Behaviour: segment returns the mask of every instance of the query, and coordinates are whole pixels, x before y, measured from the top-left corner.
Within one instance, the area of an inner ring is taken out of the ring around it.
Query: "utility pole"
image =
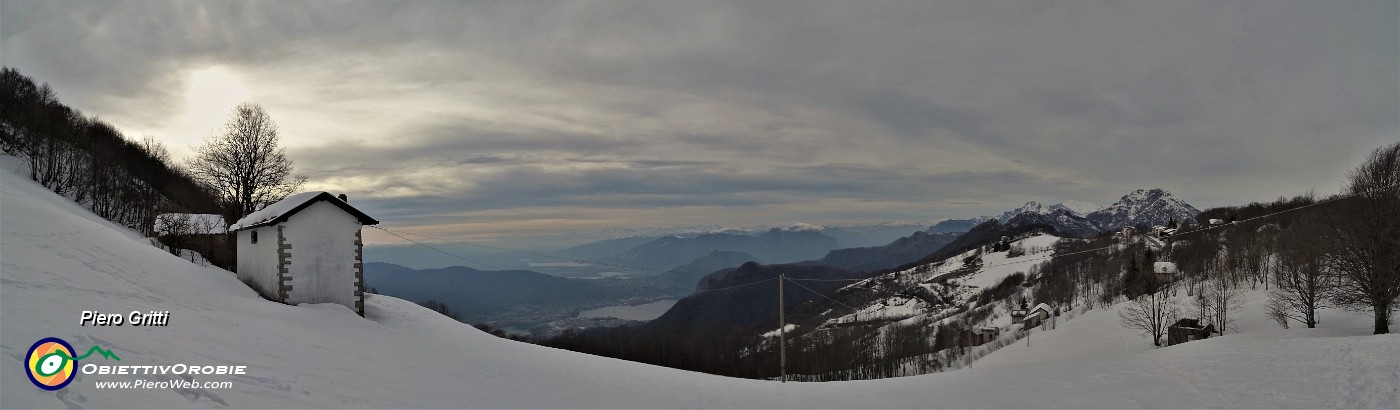
[[[784,289],[785,275],[780,273],[779,277],[778,296],[780,327],[779,325],[780,347],[780,382],[785,383],[786,379],[786,364],[785,341],[785,320],[784,313],[785,307],[783,302],[784,298]]]

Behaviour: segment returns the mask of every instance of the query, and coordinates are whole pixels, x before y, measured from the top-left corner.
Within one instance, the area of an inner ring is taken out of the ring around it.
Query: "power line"
[[[823,294],[805,286],[798,283],[794,282],[794,284],[815,294],[821,297],[836,303],[847,308],[853,310],[851,311],[859,313],[859,310],[834,299],[826,296]],[[786,279],[790,281],[793,281],[793,279]]]
[[[775,280],[779,278],[774,277],[745,284],[732,286],[721,288],[701,290],[692,292],[691,295],[710,292],[733,289],[736,288],[744,287]]]
[[[808,281],[831,282],[841,282],[858,281],[862,281],[870,278],[848,279],[813,279],[803,278],[799,279],[791,278],[787,278],[788,280],[803,281]]]
[[[470,259],[448,252],[442,250],[405,237],[387,229],[376,226],[370,225],[370,227],[382,230],[390,234],[405,240],[450,256],[455,257],[474,264],[497,270],[501,270],[501,268],[495,266]]]
[[[1353,197],[1394,188],[1400,188],[1400,184],[1394,184],[1396,185],[1386,186],[1344,195],[1318,202],[1267,214],[1232,222],[1228,224],[1212,225],[1188,232],[1170,236],[1174,237],[1181,235],[1189,234],[1211,229],[1238,224],[1258,219],[1274,216],[1285,213],[1299,210],[1321,205]]]

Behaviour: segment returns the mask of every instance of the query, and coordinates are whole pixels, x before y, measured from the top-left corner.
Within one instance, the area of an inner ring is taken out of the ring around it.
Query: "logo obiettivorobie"
[[[48,390],[58,390],[69,384],[73,379],[78,360],[85,358],[96,352],[109,359],[120,361],[119,357],[109,350],[94,346],[83,355],[75,357],[73,347],[64,340],[53,337],[49,337],[37,341],[29,350],[25,360],[27,364],[27,374],[31,382],[41,389]]]

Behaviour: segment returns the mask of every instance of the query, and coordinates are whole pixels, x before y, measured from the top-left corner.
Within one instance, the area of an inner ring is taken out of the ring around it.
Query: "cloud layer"
[[[478,238],[632,225],[741,224],[927,219],[997,213],[1027,200],[1110,202],[1133,188],[1162,186],[1202,208],[1307,192],[1334,192],[1344,172],[1370,150],[1400,137],[1400,9],[1394,1],[1026,2],[396,2],[4,2],[0,4],[3,63],[53,85],[63,100],[132,134],[165,138],[180,155],[219,125],[186,121],[191,73],[216,68],[232,74],[279,124],[289,152],[315,188],[347,193],[376,217],[399,226],[435,225],[442,233]]]

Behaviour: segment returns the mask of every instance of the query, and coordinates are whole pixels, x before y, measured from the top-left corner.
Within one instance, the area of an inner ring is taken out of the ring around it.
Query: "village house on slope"
[[[1000,333],[1000,329],[996,327],[985,326],[975,328],[964,332],[964,337],[962,341],[962,347],[968,347],[979,346],[983,344],[988,343],[996,339]]]
[[[290,196],[244,217],[227,229],[237,236],[237,276],[268,299],[293,305],[304,303],[336,303],[349,307],[364,316],[363,297],[364,292],[361,229],[362,225],[376,225],[378,221],[349,205],[345,196],[336,197],[326,192],[308,192]]]
[[[1032,327],[1038,326],[1045,320],[1055,314],[1053,310],[1047,303],[1038,303],[1035,307],[1028,309],[1025,308],[1026,304],[1023,300],[1021,309],[1011,311],[1010,314],[1013,324],[1020,323],[1024,323],[1023,328],[1028,329]]]
[[[1155,262],[1153,267],[1156,283],[1161,284],[1166,284],[1172,282],[1178,274],[1177,266],[1174,262],[1162,261]]]

